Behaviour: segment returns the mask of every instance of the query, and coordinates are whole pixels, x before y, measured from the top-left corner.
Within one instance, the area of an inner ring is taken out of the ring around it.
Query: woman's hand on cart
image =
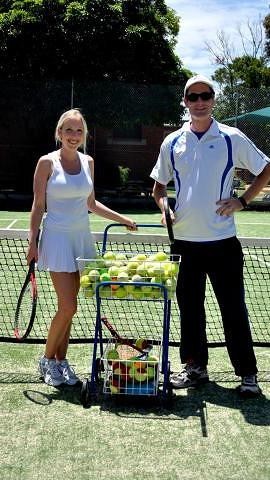
[[[136,222],[128,217],[123,216],[123,224],[126,226],[127,230],[132,231],[137,231],[138,229]]]

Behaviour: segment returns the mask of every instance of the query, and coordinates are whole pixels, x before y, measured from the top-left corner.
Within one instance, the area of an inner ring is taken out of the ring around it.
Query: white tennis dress
[[[90,171],[88,157],[78,151],[81,165],[80,173],[76,174],[69,174],[64,171],[60,162],[59,151],[48,153],[48,157],[52,160],[53,169],[52,174],[47,182],[46,197],[47,212],[43,220],[42,231],[39,246],[39,254],[37,266],[38,270],[44,270],[56,272],[74,272],[78,270],[77,257],[88,258],[95,258],[96,254],[94,242],[90,229],[87,202],[87,200],[93,189],[93,184]]]

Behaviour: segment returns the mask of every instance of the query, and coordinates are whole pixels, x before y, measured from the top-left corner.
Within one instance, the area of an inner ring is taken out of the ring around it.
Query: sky
[[[180,31],[176,48],[176,53],[180,58],[184,66],[193,72],[199,73],[210,77],[218,67],[213,62],[210,53],[206,50],[205,41],[210,42],[217,41],[217,32],[222,30],[234,45],[236,54],[243,55],[241,44],[237,30],[239,24],[244,31],[244,27],[249,20],[251,24],[255,21],[258,21],[261,16],[262,20],[270,11],[269,4],[269,0],[205,0],[201,1],[197,0],[165,0],[166,4],[175,10],[177,15],[181,17],[180,24]]]

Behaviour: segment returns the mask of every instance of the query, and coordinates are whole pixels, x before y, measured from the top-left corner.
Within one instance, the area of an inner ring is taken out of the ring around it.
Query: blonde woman
[[[27,253],[27,259],[28,265],[33,257],[37,261],[37,269],[49,271],[58,302],[57,310],[49,328],[44,356],[39,360],[39,369],[44,380],[48,385],[57,386],[63,384],[74,385],[79,379],[69,364],[66,357],[68,346],[72,321],[77,309],[77,297],[79,289],[79,275],[76,257],[81,256],[88,258],[95,257],[95,248],[89,225],[88,210],[108,219],[125,224],[129,230],[136,230],[136,225],[133,220],[110,209],[95,199],[94,186],[94,160],[86,154],[78,151],[79,148],[86,149],[87,127],[84,117],[78,109],[72,109],[62,114],[58,121],[55,132],[55,138],[60,148],[41,157],[37,164],[34,176],[34,198],[31,212],[30,223],[29,245]],[[36,239],[42,221],[42,226],[39,247],[36,246]]]

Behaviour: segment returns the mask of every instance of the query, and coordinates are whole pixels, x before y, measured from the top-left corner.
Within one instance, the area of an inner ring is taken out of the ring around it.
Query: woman
[[[56,142],[60,142],[60,149],[43,156],[39,159],[34,176],[34,198],[31,212],[30,225],[29,245],[27,255],[27,264],[35,257],[38,270],[48,270],[58,299],[58,308],[49,328],[46,345],[45,354],[39,361],[39,368],[44,381],[49,385],[58,386],[63,383],[73,385],[79,380],[66,358],[72,321],[77,309],[77,298],[80,282],[78,267],[76,257],[92,258],[96,256],[94,243],[89,227],[88,210],[113,221],[125,224],[129,230],[136,230],[136,225],[133,220],[110,209],[96,200],[93,186],[94,172],[94,162],[91,157],[78,151],[81,146],[85,150],[87,134],[87,127],[84,117],[78,109],[72,109],[62,114],[56,126],[55,135]],[[38,248],[36,242],[40,226],[46,207],[47,213],[43,220],[43,226]]]

